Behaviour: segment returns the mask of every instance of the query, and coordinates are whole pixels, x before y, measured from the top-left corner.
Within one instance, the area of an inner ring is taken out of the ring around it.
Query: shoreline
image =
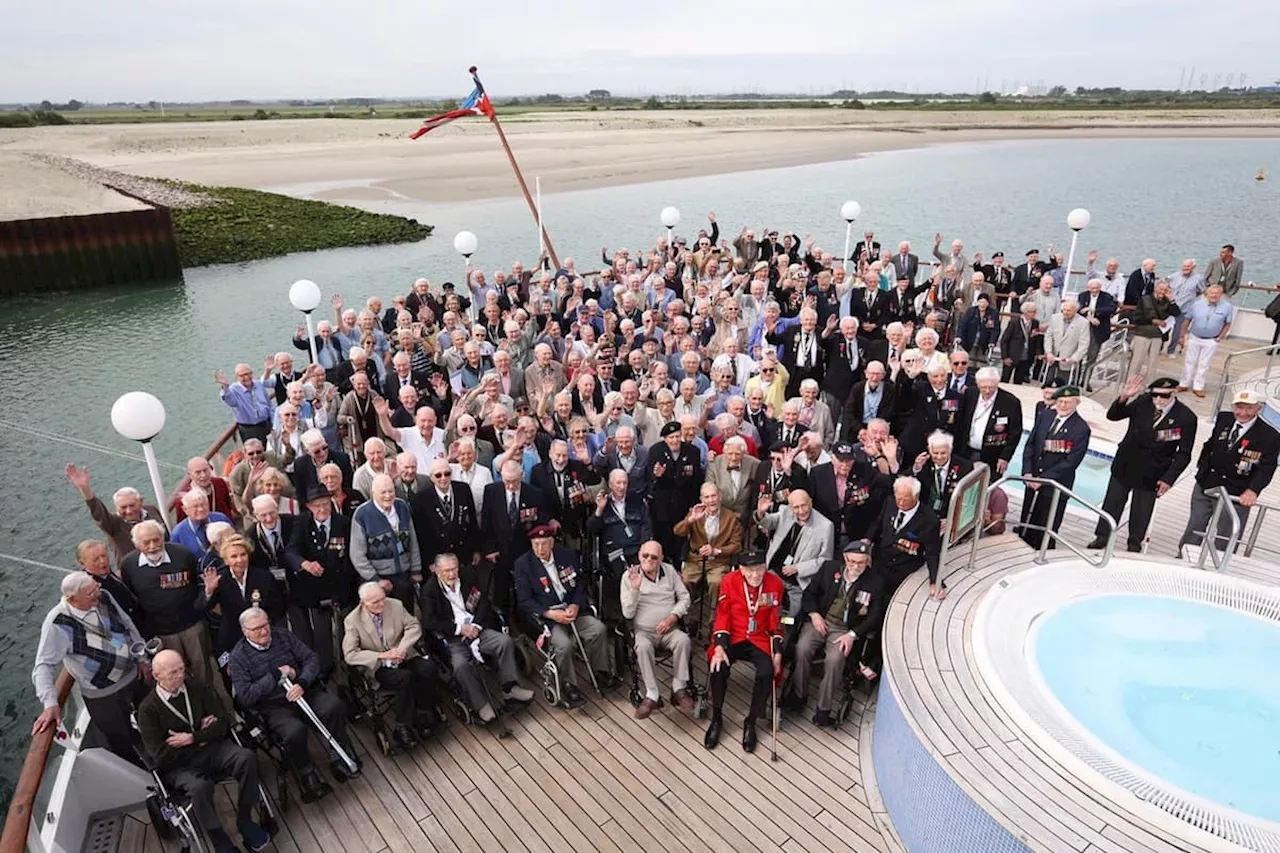
[[[834,110],[597,112],[524,114],[510,117],[503,126],[528,181],[541,175],[545,191],[550,193],[843,161],[869,154],[949,144],[1058,139],[1280,138],[1280,110],[1203,111],[1019,112],[887,112]],[[132,174],[212,185],[277,191],[310,185],[319,189],[302,197],[344,204],[394,200],[433,204],[519,196],[519,190],[492,127],[484,120],[463,119],[412,142],[406,136],[421,122],[401,119],[287,119],[274,121],[63,126],[0,131],[0,155],[41,152],[60,155]],[[28,197],[27,208],[40,209],[42,189],[10,174],[0,192]],[[57,200],[60,211],[78,204],[63,193]]]

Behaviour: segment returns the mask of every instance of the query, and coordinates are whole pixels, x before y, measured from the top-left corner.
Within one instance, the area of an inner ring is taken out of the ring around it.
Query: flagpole
[[[545,247],[542,243],[543,223],[542,212],[540,176],[535,176],[535,184],[537,229],[539,238],[539,258]]]
[[[560,263],[556,252],[541,222],[536,204],[518,164],[494,110],[490,116],[491,121],[497,132],[498,136],[515,174],[531,213],[538,221],[538,227],[542,243],[556,269],[560,269]],[[476,67],[472,66],[468,69],[482,95],[486,91],[479,80]]]

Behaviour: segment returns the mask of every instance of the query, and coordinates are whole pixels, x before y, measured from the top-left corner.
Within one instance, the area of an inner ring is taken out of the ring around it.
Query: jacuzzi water
[[[1083,498],[1098,506],[1102,504],[1110,477],[1110,467],[1114,457],[1115,445],[1094,439],[1088,452],[1077,470],[1072,490]],[[1029,432],[1024,430],[1023,434],[1007,471],[1011,475],[1020,473],[1024,448]],[[1003,487],[1021,493],[1021,484],[1007,484]],[[1078,506],[1074,502],[1069,506]]]
[[[1037,627],[1032,648],[1040,674],[1051,693],[1082,727],[1124,759],[1192,794],[1269,821],[1280,822],[1280,678],[1275,678],[1280,654],[1280,625],[1248,614],[1210,604],[1160,596],[1115,594],[1087,596],[1047,613]]]

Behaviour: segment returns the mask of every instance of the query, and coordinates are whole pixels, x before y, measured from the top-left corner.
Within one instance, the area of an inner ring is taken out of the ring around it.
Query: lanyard
[[[161,702],[176,716],[178,717],[190,727],[194,734],[194,717],[191,706],[189,693],[184,687],[182,694],[185,701],[186,711],[185,717],[169,700],[159,696]]]

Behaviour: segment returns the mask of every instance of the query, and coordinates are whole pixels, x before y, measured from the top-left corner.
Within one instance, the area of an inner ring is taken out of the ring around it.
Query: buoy
[[[1260,169],[1256,175],[1255,180],[1260,182],[1265,181],[1266,177],[1265,169]]]

